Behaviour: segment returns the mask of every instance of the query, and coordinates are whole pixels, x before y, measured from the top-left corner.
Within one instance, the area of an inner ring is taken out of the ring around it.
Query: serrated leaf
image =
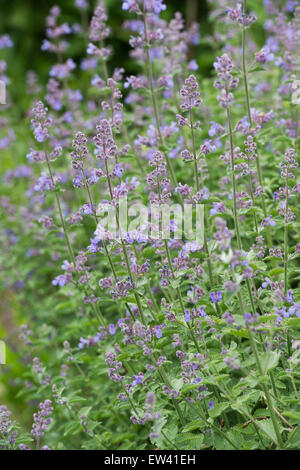
[[[300,448],[300,425],[298,425],[289,435],[287,442],[287,448],[290,449],[294,449],[299,450]]]
[[[210,411],[209,409],[209,414],[211,418],[215,418],[221,415],[225,410],[229,408],[229,406],[230,406],[228,402],[223,402],[225,403],[215,403],[213,408]]]
[[[263,371],[265,373],[275,368],[277,365],[280,358],[280,353],[275,351],[270,351],[260,354],[260,358]]]

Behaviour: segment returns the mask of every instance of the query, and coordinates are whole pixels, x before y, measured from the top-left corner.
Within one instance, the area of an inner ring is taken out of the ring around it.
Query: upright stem
[[[237,204],[236,198],[237,188],[235,174],[234,150],[233,143],[233,137],[232,128],[230,108],[227,108],[227,116],[229,129],[230,143],[231,168],[232,176],[233,200],[233,210],[235,230],[237,239],[238,247],[240,251],[243,251],[238,217]],[[249,279],[246,279],[246,283],[250,301],[252,310],[253,314],[256,312],[255,307],[254,300]]]
[[[252,128],[252,120],[250,108],[249,88],[248,87],[248,77],[246,63],[246,31],[245,27],[243,27],[242,34],[242,62],[243,74],[245,91],[246,101],[247,111],[249,122]]]
[[[194,168],[196,184],[196,191],[200,193],[200,185],[198,171],[197,158],[194,131],[193,113],[191,108],[189,112],[190,114],[190,122],[192,141],[192,145],[194,164]],[[211,290],[214,285],[210,255],[207,240],[206,233],[204,229],[204,248],[206,255],[209,280],[209,286]],[[204,209],[204,220],[205,228],[207,225],[207,220],[206,215]],[[220,309],[218,304],[216,304],[217,311],[220,316]],[[189,103],[191,106],[191,99]]]
[[[279,449],[283,449],[284,445],[281,436],[276,416],[274,410],[272,399],[267,385],[264,383],[262,383],[262,387],[265,394],[268,407],[270,414],[271,419],[275,434],[276,435]],[[250,327],[247,325],[247,329],[252,350],[253,350],[256,362],[257,367],[260,375],[263,377],[264,373],[261,365],[259,355],[253,335]]]
[[[285,170],[286,174],[285,179],[285,199],[284,204],[285,202],[284,209],[284,291],[285,301],[287,296],[288,290],[288,229],[289,215],[288,210],[289,188],[289,173],[290,169],[287,163]],[[287,331],[287,347],[289,358],[292,352],[291,338],[288,328]]]
[[[266,399],[271,419],[275,434],[277,438],[278,446],[281,450],[284,447],[283,444],[277,420],[274,411],[272,399],[267,385],[262,381],[262,388],[266,397]],[[251,348],[254,354],[255,359],[258,372],[262,380],[265,374],[261,364],[258,350],[256,344],[255,339],[252,332],[251,328],[246,322],[246,326],[250,342]],[[243,300],[240,292],[238,292],[239,301],[243,316],[245,316],[245,310]]]
[[[287,296],[288,286],[288,196],[289,192],[288,179],[288,171],[287,169],[286,183],[285,192],[286,190],[285,204],[284,225],[284,289],[285,297]]]
[[[172,385],[169,380],[163,365],[161,365],[158,369],[158,371],[163,381],[166,385],[168,387],[171,389],[172,389]],[[178,415],[180,421],[183,426],[185,425],[185,421],[180,407],[179,404],[175,401],[177,400],[173,398],[172,401]],[[152,357],[152,361],[154,359],[156,358]]]
[[[297,152],[297,146],[298,148],[297,142],[298,138],[299,124],[299,110],[298,105],[296,105],[295,120],[295,147]]]
[[[94,208],[94,204],[92,196],[87,180],[86,176],[83,170],[82,169],[83,180],[84,178],[85,185],[88,195],[89,200],[92,210],[93,216],[97,227],[98,222],[96,214],[93,209]],[[115,281],[117,281],[117,277],[116,274],[111,257],[110,255],[106,244],[104,240],[103,242],[104,250],[109,262],[113,276]]]
[[[63,215],[61,206],[60,199],[57,193],[55,191],[55,196],[59,213],[59,215],[64,234],[69,254],[70,259],[73,264],[75,272],[78,273],[76,266],[76,260],[74,254],[69,237],[66,227]],[[92,308],[99,321],[105,329],[106,327],[106,323],[102,314],[99,308],[92,304]],[[50,177],[53,187],[55,186],[52,170],[48,155],[45,150],[46,161]]]
[[[155,118],[156,126],[161,146],[164,146],[165,142],[161,132],[157,101],[155,92],[153,84],[153,70],[149,52],[149,46],[150,48],[148,37],[147,24],[146,17],[145,8],[143,8],[144,12],[143,13],[144,31],[146,44],[145,48],[149,82],[150,86],[150,90],[153,108]],[[171,177],[172,183],[177,188],[178,183],[173,167],[169,158],[166,152],[164,150],[164,155],[169,172]]]
[[[132,154],[135,155],[136,161],[142,176],[145,176],[145,171],[141,161],[139,157],[138,153],[136,153],[133,145],[130,139],[129,133],[127,128],[124,122],[123,122],[122,126],[127,142],[130,147]]]
[[[243,25],[242,36],[242,64],[244,83],[245,92],[247,113],[250,126],[253,127],[253,124],[251,114],[251,110],[249,90],[248,81],[248,75],[246,63],[246,29]],[[261,165],[259,153],[257,151],[256,161],[257,173],[260,186],[263,188],[263,181]],[[272,248],[272,241],[270,231],[270,227],[267,227],[266,230],[267,236],[267,240],[268,248]],[[267,217],[266,203],[265,202],[264,194],[262,194],[262,206],[264,214],[264,217]],[[243,13],[246,14],[247,8],[247,1],[243,0]]]
[[[190,108],[189,112],[190,116],[190,121],[192,140],[193,157],[194,161],[194,168],[196,183],[196,187],[198,193],[200,190],[199,178],[198,171],[197,158],[196,149],[194,132],[193,113],[192,109]],[[189,104],[191,107],[191,99],[189,99]]]
[[[240,230],[238,216],[237,206],[237,202],[236,198],[237,188],[235,174],[234,152],[233,141],[232,125],[231,120],[231,115],[230,110],[231,109],[227,108],[227,116],[229,129],[230,143],[231,166],[232,179],[233,197],[233,209],[234,217],[235,231],[239,250],[242,250],[242,246],[240,234]]]
[[[129,260],[126,246],[122,237],[121,228],[120,229],[119,219],[117,213],[116,214],[116,220],[117,226],[119,230],[119,234],[121,238],[121,241],[122,249],[129,278],[132,285],[134,288],[134,280],[132,274]],[[134,296],[136,300],[138,308],[141,318],[143,324],[146,325],[146,321],[143,310],[139,294],[134,290]],[[106,175],[108,183],[109,191],[112,202],[113,200],[113,191],[109,173],[108,164],[106,159],[105,158],[105,163]]]
[[[253,184],[250,171],[250,159],[248,154],[248,158],[249,176],[249,185],[250,195],[252,203],[253,210],[254,222],[256,233],[258,233],[258,225],[257,221],[256,212],[254,206],[255,203],[254,198]]]
[[[74,269],[76,269],[76,263],[74,254],[69,238],[68,233],[66,229],[64,218],[62,212],[60,200],[58,195],[55,191],[55,196],[59,213],[60,219],[62,226],[70,258],[74,266]],[[55,186],[53,175],[50,163],[47,152],[45,152],[47,166],[48,168],[49,174],[53,187]]]

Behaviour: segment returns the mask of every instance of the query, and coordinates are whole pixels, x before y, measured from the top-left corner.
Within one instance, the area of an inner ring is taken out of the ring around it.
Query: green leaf
[[[171,285],[173,289],[177,289],[180,285],[181,283],[181,279],[179,278],[177,279],[175,279],[171,280],[170,285]]]
[[[265,419],[267,420],[263,420],[259,421],[259,427],[267,434],[269,438],[277,444],[278,444],[277,438],[275,433],[271,419]]]
[[[78,422],[72,422],[68,424],[67,424],[65,428],[64,435],[64,437],[66,437],[70,435],[75,435],[81,432],[81,430],[80,426]]]
[[[280,357],[280,353],[278,352],[273,351],[269,351],[264,353],[260,354],[260,356],[262,368],[264,372],[265,373],[275,368],[277,365],[279,361]]]
[[[282,412],[283,415],[289,418],[294,419],[298,422],[300,422],[300,412],[295,410],[287,410]]]
[[[267,267],[266,263],[262,262],[263,261],[254,260],[252,261],[251,259],[250,264],[250,265],[253,269],[266,272]]]
[[[294,449],[299,450],[300,446],[300,425],[298,425],[290,435],[289,435],[287,443],[287,448],[290,449]]]
[[[279,267],[278,267],[276,268],[275,268],[269,271],[268,273],[270,276],[274,276],[284,273],[284,269]]]
[[[56,305],[55,310],[56,311],[65,310],[63,309],[68,309],[72,308],[72,303],[67,301],[67,302],[60,303]]]
[[[216,418],[222,414],[225,410],[229,408],[229,404],[228,402],[224,402],[222,403],[215,403],[214,407],[210,410],[209,409],[209,414],[211,418]]]
[[[196,429],[201,429],[202,426],[203,428],[203,421],[201,420],[196,420],[192,421],[186,425],[184,427],[182,431],[183,433],[192,431]]]

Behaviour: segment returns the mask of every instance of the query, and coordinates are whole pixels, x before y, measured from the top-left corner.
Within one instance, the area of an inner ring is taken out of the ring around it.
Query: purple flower
[[[216,291],[218,292],[212,292],[209,294],[211,299],[213,303],[216,303],[222,300],[222,292],[220,291]]]
[[[13,43],[9,35],[6,34],[0,37],[0,49],[9,48],[13,47]]]
[[[3,436],[7,436],[9,434],[11,425],[12,423],[10,418],[11,414],[11,413],[7,408],[5,405],[1,405],[0,408],[0,432]]]
[[[114,168],[114,173],[117,177],[121,178],[123,173],[123,169],[121,165],[120,164],[116,164]]]
[[[230,312],[226,311],[223,315],[223,318],[227,324],[227,325],[231,325],[235,323],[235,320],[233,316]]]
[[[79,349],[83,349],[85,346],[85,345],[89,343],[88,340],[84,339],[85,338],[80,337],[80,340],[78,346]]]
[[[151,406],[151,407],[155,405],[156,401],[155,394],[151,391],[147,393],[146,400],[146,405]]]
[[[31,122],[34,132],[35,139],[39,142],[44,142],[49,136],[48,132],[48,128],[51,124],[51,120],[48,118],[47,120],[47,114],[48,110],[40,100],[34,106],[32,109],[33,118]]]
[[[225,130],[225,128],[219,124],[213,121],[210,122],[211,126],[208,132],[209,136],[212,137],[217,136],[215,135],[220,135],[224,134]]]
[[[265,278],[265,280],[262,284],[261,287],[264,288],[268,287],[272,282],[271,281],[269,278]]]
[[[128,10],[132,13],[138,11],[139,7],[137,0],[123,0],[122,3],[122,9],[124,10]]]
[[[22,450],[32,450],[30,447],[22,443],[19,444],[19,449]]]
[[[186,310],[184,311],[185,313],[184,317],[186,322],[189,323],[191,320],[191,314],[190,310]]]
[[[80,9],[84,9],[88,8],[88,5],[87,0],[75,0],[75,6]]]
[[[198,90],[199,86],[195,76],[191,75],[185,80],[184,85],[180,90],[180,94],[182,98],[181,108],[185,111],[192,110],[190,109],[195,108],[199,107],[202,101],[200,97],[200,94]]]
[[[194,71],[198,70],[199,67],[196,61],[197,60],[192,59],[194,60],[191,60],[188,64],[187,69],[190,70]]]
[[[50,71],[50,76],[52,77],[56,77],[60,79],[63,79],[67,77],[76,67],[76,65],[72,59],[68,59],[65,64],[59,64],[52,67]]]
[[[224,202],[219,203],[217,202],[213,202],[213,207],[214,208],[210,209],[210,214],[213,216],[217,214],[217,213],[221,213],[225,212],[225,206]]]
[[[157,325],[154,328],[155,335],[158,339],[162,337],[162,327]]]
[[[141,371],[139,374],[140,375],[134,375],[134,380],[132,381],[132,385],[135,386],[136,386],[142,383],[144,379],[144,375]]]
[[[145,0],[144,5],[146,12],[151,13],[153,13],[157,15],[162,11],[166,10],[166,6],[161,2],[164,0]],[[144,3],[139,0],[122,0],[122,8],[123,10],[127,10],[132,13],[137,12],[140,8],[140,4],[143,5],[143,4]]]
[[[206,317],[206,315],[207,315],[205,311],[205,307],[204,306],[200,306],[198,309],[198,315],[199,313],[201,317]]]
[[[59,285],[58,286],[62,287],[66,285],[72,281],[72,274],[68,273],[66,273],[61,275],[60,275],[55,278],[52,282],[53,285],[55,286]]]
[[[267,217],[262,220],[262,226],[265,227],[269,225],[270,226],[275,226],[276,224],[277,223],[273,220],[272,219],[272,215],[271,215]]]
[[[244,315],[245,322],[247,325],[251,325],[256,322],[257,322],[258,319],[258,315],[256,313],[252,315],[251,313],[247,312]]]
[[[44,142],[48,137],[48,131],[46,128],[42,128],[42,126],[37,126],[34,130],[34,135],[36,139],[39,143]]]
[[[298,304],[294,303],[293,306],[290,307],[288,311],[290,315],[296,315],[299,319],[300,317],[300,304]]]
[[[51,401],[47,399],[39,405],[40,410],[36,413],[34,413],[33,417],[34,421],[31,432],[36,438],[41,438],[44,434],[52,420],[52,419],[48,417],[50,416],[53,410],[52,403]]]

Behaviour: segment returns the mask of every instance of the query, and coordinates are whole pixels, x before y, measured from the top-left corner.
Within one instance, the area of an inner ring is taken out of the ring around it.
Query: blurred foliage
[[[41,2],[37,0],[14,0],[10,2],[6,0],[0,0],[1,11],[5,13],[0,16],[0,34],[9,34],[14,41],[14,48],[1,53],[8,63],[9,74],[12,84],[10,91],[14,102],[19,102],[18,111],[25,114],[27,102],[24,96],[26,74],[29,69],[35,71],[39,77],[41,83],[45,83],[47,79],[51,65],[55,64],[55,57],[50,53],[41,51],[41,45],[45,37],[45,20],[52,6],[57,5],[62,9],[62,20],[72,25],[78,23],[89,24],[94,9],[98,0],[90,0],[90,7],[86,18],[81,18],[81,13],[75,6],[75,0],[48,0]],[[121,0],[104,0],[109,16],[109,23],[112,33],[110,40],[114,50],[114,54],[110,63],[111,70],[117,67],[124,67],[128,75],[137,73],[135,62],[129,59],[130,47],[128,43],[129,35],[121,26],[126,18],[130,17],[127,12],[122,11]],[[209,20],[209,6],[207,0],[166,0],[167,9],[161,16],[169,21],[177,10],[183,14],[188,25],[196,20],[200,25],[201,38],[214,33],[214,23]],[[196,55],[200,73],[204,76],[209,76],[214,58],[212,48],[206,43],[201,42],[196,51],[192,51],[194,56]],[[249,0],[249,10],[255,11],[259,18],[253,29],[253,33],[258,44],[263,45],[265,37],[263,27],[265,16],[264,9],[261,0]],[[68,51],[76,62],[85,54],[86,45],[79,37],[76,42],[72,41],[72,50]]]
[[[47,79],[51,65],[55,64],[55,58],[51,53],[41,51],[41,45],[45,37],[45,20],[52,6],[57,5],[62,9],[62,20],[72,25],[79,23],[88,24],[98,0],[90,0],[90,7],[86,18],[81,18],[81,13],[75,6],[75,0],[46,0],[41,2],[37,0],[14,0],[9,2],[5,0],[0,0],[1,12],[5,12],[0,17],[0,34],[8,34],[12,37],[15,47],[2,53],[8,64],[9,74],[12,85],[10,90],[14,102],[19,104],[18,109],[23,115],[26,111],[27,101],[24,96],[26,74],[29,69],[35,71],[39,77],[41,83],[45,83]],[[112,33],[110,41],[114,49],[114,54],[110,63],[111,69],[118,67],[124,67],[129,75],[137,73],[135,62],[129,59],[130,46],[128,44],[129,34],[121,26],[130,15],[122,10],[121,0],[104,0],[109,16],[109,23]],[[209,6],[207,0],[165,0],[168,9],[161,16],[169,21],[176,11],[180,11],[185,18],[188,25],[196,20],[200,25],[201,38],[214,33],[214,23],[209,20]],[[196,55],[200,73],[204,76],[209,76],[213,61],[213,51],[207,43],[201,42],[196,51],[192,51],[194,56]],[[257,43],[263,45],[265,37],[263,29],[265,14],[263,5],[260,0],[249,0],[249,10],[255,11],[259,18],[253,29]],[[77,61],[84,55],[86,46],[79,37],[77,42],[72,41],[72,49],[69,54]]]
[[[75,6],[75,0],[48,0],[41,2],[37,0],[14,0],[10,2],[6,0],[0,0],[1,11],[6,13],[0,16],[0,34],[9,34],[13,40],[15,47],[5,53],[9,66],[10,77],[14,84],[12,94],[18,99],[22,98],[24,87],[22,82],[28,70],[35,70],[43,83],[47,78],[50,66],[56,61],[52,54],[41,51],[41,45],[45,35],[45,19],[51,7],[58,4],[62,10],[61,20],[72,25],[85,22],[89,24],[94,8],[97,3],[97,0],[90,0],[90,8],[86,19],[81,17],[81,13]],[[135,73],[134,62],[130,61],[128,55],[130,48],[128,44],[129,35],[120,26],[129,15],[121,9],[121,0],[104,0],[108,13],[112,35],[110,41],[114,49],[114,55],[110,63],[111,67],[123,67],[130,73]],[[166,0],[167,9],[161,17],[170,20],[176,11],[180,11],[187,19],[187,24],[197,20],[200,24],[201,32],[208,33],[210,26],[207,21],[208,11],[206,0],[199,1],[195,0]],[[86,46],[79,38],[77,44],[72,46],[71,54],[75,61],[84,55]],[[207,56],[202,58],[207,64]]]

